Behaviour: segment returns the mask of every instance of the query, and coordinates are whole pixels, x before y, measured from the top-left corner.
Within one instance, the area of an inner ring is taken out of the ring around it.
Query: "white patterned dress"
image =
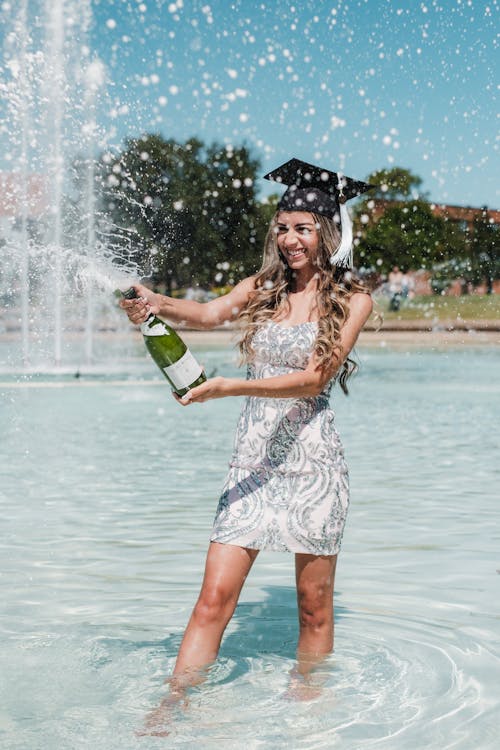
[[[319,555],[333,555],[339,551],[349,503],[348,473],[341,442],[334,425],[334,413],[329,407],[329,396],[334,381],[330,381],[318,397],[276,398],[247,397],[240,415],[229,469],[218,505],[211,540],[254,549],[267,549]],[[305,369],[313,350],[318,325],[312,322],[286,327],[270,321],[258,329],[253,340],[255,358],[248,368],[247,379],[254,379],[271,377]]]

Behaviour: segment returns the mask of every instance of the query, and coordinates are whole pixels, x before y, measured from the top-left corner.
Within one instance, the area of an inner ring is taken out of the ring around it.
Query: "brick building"
[[[433,213],[443,219],[453,222],[458,223],[463,230],[472,228],[474,220],[481,217],[484,211],[486,210],[493,224],[500,227],[500,211],[483,207],[479,208],[458,206],[443,204],[431,203],[430,206]],[[369,203],[371,215],[375,221],[382,215],[389,206],[397,205],[401,202],[379,199],[372,199]]]
[[[490,221],[500,231],[500,211],[483,207],[467,207],[443,204],[430,203],[430,207],[434,215],[451,222],[458,224],[462,231],[472,231],[474,220],[482,217],[486,210]],[[421,270],[411,272],[413,280],[415,294],[432,294],[431,279],[431,271]],[[377,198],[369,200],[368,205],[372,219],[376,221],[384,214],[388,207],[401,204],[397,201],[391,201]],[[463,291],[463,285],[461,279],[456,279],[445,293],[453,295],[460,295]],[[494,280],[493,285],[493,293],[500,293],[500,280]],[[476,287],[473,291],[479,294],[486,293],[486,284]]]

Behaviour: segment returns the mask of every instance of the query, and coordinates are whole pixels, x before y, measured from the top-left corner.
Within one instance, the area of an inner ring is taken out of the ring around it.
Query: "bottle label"
[[[177,389],[181,389],[186,388],[191,385],[194,381],[198,379],[202,372],[201,367],[188,349],[181,358],[175,363],[162,369]]]

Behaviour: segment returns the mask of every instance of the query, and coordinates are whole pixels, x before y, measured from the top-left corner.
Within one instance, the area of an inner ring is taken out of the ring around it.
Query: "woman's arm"
[[[145,321],[151,312],[178,324],[183,323],[197,329],[210,329],[236,318],[241,310],[248,302],[249,296],[255,287],[254,277],[249,277],[240,282],[228,294],[206,303],[201,303],[191,300],[173,298],[153,292],[143,285],[138,284],[133,285],[140,298],[130,300],[122,299],[119,304],[124,309],[132,323],[139,324]]]
[[[350,316],[341,331],[340,341],[342,353],[333,357],[330,367],[318,367],[316,356],[312,356],[305,370],[268,378],[249,380],[215,377],[191,390],[179,401],[184,404],[229,396],[250,396],[278,398],[292,398],[316,396],[320,394],[328,381],[334,376],[352,349],[366,321],[371,313],[373,305],[370,295],[363,293],[355,293],[350,299]]]

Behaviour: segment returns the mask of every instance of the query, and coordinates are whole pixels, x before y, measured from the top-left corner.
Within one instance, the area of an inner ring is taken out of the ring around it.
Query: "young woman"
[[[344,265],[351,248],[343,201],[370,187],[293,159],[266,177],[289,184],[271,224],[266,241],[262,269],[254,276],[244,279],[227,295],[206,303],[165,297],[136,284],[140,299],[120,302],[133,324],[142,323],[150,312],[194,328],[210,329],[234,319],[242,322],[241,352],[248,365],[247,379],[213,377],[176,400],[184,406],[231,396],[246,396],[236,433],[233,454],[215,518],[201,591],[183,637],[174,671],[174,685],[178,689],[197,680],[201,670],[216,659],[223,633],[234,611],[242,586],[261,548],[294,552],[299,615],[298,672],[306,674],[314,663],[333,649],[333,596],[335,569],[348,507],[348,475],[342,448],[327,399],[337,378],[344,390],[353,365],[347,357],[373,308],[369,293]],[[335,218],[342,216],[342,241]]]

